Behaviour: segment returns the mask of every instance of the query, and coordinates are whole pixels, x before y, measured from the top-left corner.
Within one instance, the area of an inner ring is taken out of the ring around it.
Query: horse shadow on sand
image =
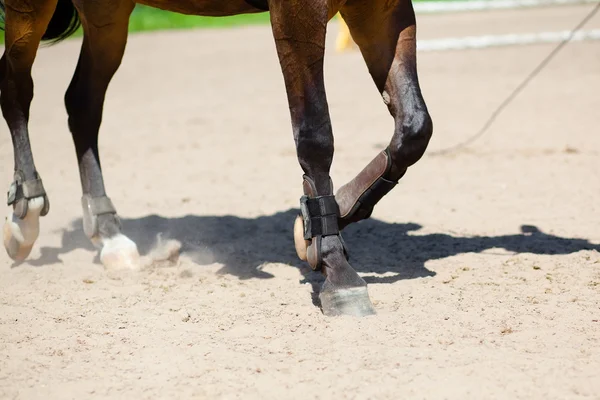
[[[271,279],[271,274],[261,270],[261,266],[266,263],[281,263],[300,268],[306,281],[312,283],[315,290],[322,279],[320,274],[310,272],[306,265],[296,257],[291,229],[298,210],[291,209],[273,215],[245,218],[234,216],[200,216],[190,215],[177,218],[168,218],[154,215],[133,219],[122,219],[124,233],[137,243],[141,255],[147,254],[156,243],[158,233],[165,239],[175,239],[182,244],[181,253],[192,259],[197,265],[222,264],[221,273],[231,274],[241,279],[258,278]],[[366,283],[392,283],[400,280],[436,275],[425,267],[426,262],[465,253],[478,253],[489,249],[500,248],[511,252],[549,255],[574,253],[583,250],[600,250],[600,245],[591,243],[587,240],[555,236],[543,232],[535,226],[522,225],[520,234],[509,235],[462,237],[445,234],[410,235],[423,227],[415,223],[388,223],[372,218],[349,226],[342,233],[349,248],[351,265],[359,272],[385,276],[365,276]],[[77,219],[62,234],[62,247],[41,247],[41,258],[27,262],[39,266],[61,261],[59,256],[79,248],[94,249],[83,233],[81,219]]]

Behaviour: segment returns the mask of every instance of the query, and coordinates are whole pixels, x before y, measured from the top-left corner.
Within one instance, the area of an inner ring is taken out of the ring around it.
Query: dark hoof
[[[375,315],[375,311],[370,300],[366,287],[356,287],[354,288],[340,289],[329,291],[324,291],[320,293],[319,298],[321,303],[323,314],[327,316],[339,316],[343,315],[363,317],[364,316]]]

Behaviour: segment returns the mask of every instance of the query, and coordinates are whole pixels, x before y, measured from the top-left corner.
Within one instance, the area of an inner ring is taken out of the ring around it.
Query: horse
[[[41,41],[59,42],[82,27],[83,37],[78,62],[64,99],[81,178],[84,233],[97,248],[105,268],[138,268],[139,254],[135,243],[124,234],[115,205],[105,191],[99,153],[98,140],[105,96],[109,83],[119,67],[126,47],[129,17],[137,3],[184,14],[220,17],[248,13],[269,12],[271,29],[285,85],[298,161],[303,171],[299,212],[293,226],[294,241],[298,257],[325,277],[319,295],[322,311],[325,316],[345,315],[362,316],[375,314],[365,282],[351,266],[341,231],[349,224],[369,218],[376,204],[397,185],[408,169],[424,155],[433,131],[433,124],[419,86],[416,57],[416,21],[412,0],[3,0],[5,47],[0,63],[0,105],[12,139],[14,155],[14,179],[9,189],[7,203],[11,208],[3,228],[4,246],[9,256],[17,262],[26,261],[39,234],[39,219],[49,213],[50,205],[41,177],[35,166],[28,133],[28,121],[33,93],[32,66]],[[324,55],[327,23],[339,12],[346,22],[352,37],[360,50],[376,87],[395,122],[391,141],[353,179],[335,191],[329,174],[335,147],[324,82]]]

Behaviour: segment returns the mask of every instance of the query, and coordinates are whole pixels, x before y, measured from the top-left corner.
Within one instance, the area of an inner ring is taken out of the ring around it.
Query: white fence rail
[[[471,0],[466,1],[449,1],[451,2],[437,1],[415,2],[413,4],[416,13],[419,14],[468,11],[479,11],[524,8],[528,8],[548,6],[566,5],[589,4],[596,3],[600,0]]]
[[[571,33],[570,31],[560,31],[558,32],[546,32],[517,34],[495,35],[471,36],[455,38],[448,38],[429,40],[418,40],[417,45],[417,50],[422,52],[431,51],[477,49],[502,46],[522,45],[542,43],[557,43],[567,39]],[[570,41],[600,40],[600,29],[593,30],[576,32]]]

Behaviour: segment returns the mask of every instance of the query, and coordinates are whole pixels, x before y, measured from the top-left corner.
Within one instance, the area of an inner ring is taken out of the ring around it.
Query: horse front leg
[[[275,0],[270,3],[272,29],[286,87],[298,160],[304,172],[303,190],[305,195],[301,198],[302,219],[299,224],[302,238],[306,240],[307,250],[301,255],[313,269],[321,271],[327,277],[319,295],[324,315],[368,315],[374,313],[365,282],[348,263],[344,246],[338,227],[339,210],[333,194],[333,188],[329,173],[334,151],[334,140],[324,85],[323,64],[325,39],[328,16],[327,0],[319,0],[307,3],[303,0]]]
[[[13,207],[3,227],[3,243],[8,254],[14,261],[23,261],[28,257],[39,234],[39,218],[49,212],[49,202],[40,177],[35,167],[30,143],[28,126],[31,101],[33,97],[33,83],[31,72],[39,44],[45,32],[57,4],[57,0],[37,0],[25,2],[13,0],[6,0],[5,5],[5,17],[6,25],[4,54],[0,60],[0,102],[3,115],[7,123],[12,139],[14,155],[14,180],[9,189],[7,204]]]
[[[350,0],[341,8],[341,13],[347,23],[353,37],[360,49],[376,85],[395,122],[395,129],[388,147],[380,153],[351,181],[340,188],[335,196],[341,210],[340,229],[349,224],[370,217],[374,207],[384,196],[394,188],[410,166],[417,162],[423,155],[431,138],[433,129],[432,122],[419,86],[416,62],[416,22],[411,0],[374,1],[358,0]]]
[[[100,258],[103,265],[110,269],[128,268],[133,269],[139,268],[139,255],[136,244],[122,233],[120,221],[113,203],[106,193],[101,167],[98,140],[106,91],[111,80],[120,65],[126,46],[129,16],[135,4],[126,0],[116,0],[108,2],[89,2],[84,4],[79,0],[75,2],[82,15],[84,35],[81,51],[76,70],[65,96],[65,104],[69,116],[68,120],[74,143],[79,167],[82,189],[83,225],[85,234],[100,250]]]

